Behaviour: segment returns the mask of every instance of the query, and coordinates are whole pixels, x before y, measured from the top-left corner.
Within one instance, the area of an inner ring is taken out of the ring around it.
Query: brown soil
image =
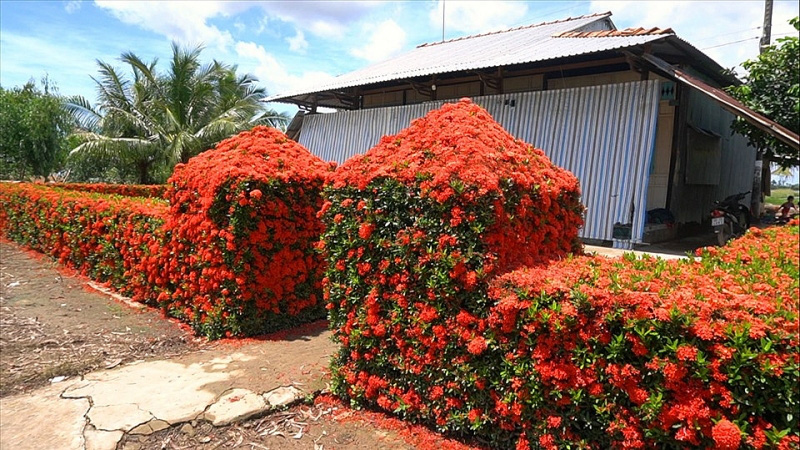
[[[0,241],[0,397],[25,392],[48,383],[55,378],[81,375],[96,369],[110,367],[136,360],[170,357],[197,349],[206,344],[177,323],[163,318],[159,312],[148,308],[138,309],[91,288],[86,278],[68,274],[49,258],[26,250],[5,240]]]
[[[376,450],[414,449],[412,445],[405,442],[396,432],[355,420],[341,421],[341,414],[358,414],[354,411],[343,412],[334,406],[318,405],[299,405],[282,412],[224,427],[213,427],[209,422],[193,422],[175,426],[147,436],[126,435],[117,448],[123,450],[199,449],[203,450],[236,448],[245,449],[308,449],[319,450],[336,449],[346,450],[365,449]]]

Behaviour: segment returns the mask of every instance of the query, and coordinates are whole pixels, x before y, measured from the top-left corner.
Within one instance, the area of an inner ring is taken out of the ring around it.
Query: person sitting
[[[791,195],[787,197],[787,201],[780,206],[780,218],[789,218],[791,213],[796,207],[793,201],[794,197]]]

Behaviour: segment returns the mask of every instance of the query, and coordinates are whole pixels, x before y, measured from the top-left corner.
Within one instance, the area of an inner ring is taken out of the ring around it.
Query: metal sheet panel
[[[555,164],[572,171],[581,182],[582,200],[587,208],[586,221],[580,236],[591,239],[611,240],[614,222],[633,223],[633,242],[640,242],[644,231],[649,169],[655,143],[655,133],[660,93],[658,80],[558,90],[507,94],[477,97],[472,100],[481,105],[512,135],[543,150]],[[391,135],[408,126],[411,121],[442,105],[443,101],[409,105],[306,116],[299,142],[324,159],[341,162],[374,146],[383,135]]]
[[[334,91],[359,86],[445,73],[501,67],[627,48],[667,38],[675,34],[655,34],[577,38],[573,37],[555,37],[562,33],[587,27],[606,21],[611,13],[601,13],[517,28],[509,30],[455,39],[443,42],[422,45],[396,57],[339,76],[329,81],[268,97],[264,101],[287,101],[292,97],[319,92]]]

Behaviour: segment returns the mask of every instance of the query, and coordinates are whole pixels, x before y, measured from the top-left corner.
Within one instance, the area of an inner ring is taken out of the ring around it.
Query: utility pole
[[[770,164],[769,160],[764,158],[764,149],[759,148],[757,151],[754,172],[754,176],[751,197],[751,211],[756,221],[760,216],[764,193],[769,193],[770,187],[769,183],[770,179]],[[771,28],[772,20],[773,0],[765,0],[764,19],[762,30],[762,36],[759,42],[759,54],[764,52],[771,42]]]
[[[442,42],[446,41],[445,40],[445,6],[446,8],[445,0],[442,0]]]
[[[763,53],[766,48],[770,45],[771,41],[771,28],[772,20],[773,0],[765,0],[764,22],[762,29],[762,36],[760,40],[759,47],[759,53]]]

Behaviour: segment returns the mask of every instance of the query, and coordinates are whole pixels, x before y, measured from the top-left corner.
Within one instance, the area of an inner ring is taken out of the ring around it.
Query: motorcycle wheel
[[[732,233],[732,224],[726,221],[720,230],[717,234],[718,246],[724,246],[728,241],[731,237]]]
[[[738,235],[744,234],[750,227],[750,215],[748,211],[740,209],[736,217],[739,225],[735,228],[738,228]]]

